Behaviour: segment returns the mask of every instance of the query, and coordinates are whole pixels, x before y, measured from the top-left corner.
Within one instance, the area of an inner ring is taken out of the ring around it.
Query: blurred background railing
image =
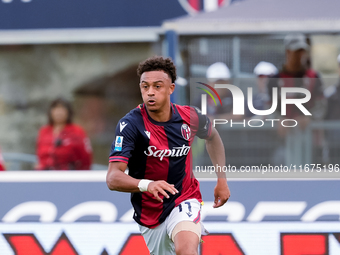
[[[224,144],[226,153],[227,164],[239,168],[243,166],[280,165],[328,164],[339,164],[338,160],[340,153],[340,121],[323,121],[321,122],[312,122],[303,130],[296,128],[291,128],[291,132],[287,133],[286,137],[280,137],[277,133],[277,129],[269,124],[265,125],[260,128],[256,128],[247,126],[235,125],[231,127],[226,125],[216,125]],[[38,158],[34,154],[16,153],[2,153],[6,164],[7,170],[33,170]],[[204,141],[200,141],[196,140],[196,146],[193,147],[194,152],[193,156],[194,165],[211,165],[210,158],[205,150]],[[98,164],[92,164],[91,170],[106,170],[108,165]]]

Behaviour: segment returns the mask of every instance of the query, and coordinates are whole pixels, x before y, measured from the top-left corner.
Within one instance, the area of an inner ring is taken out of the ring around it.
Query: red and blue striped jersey
[[[130,112],[120,120],[117,126],[115,140],[112,145],[109,161],[112,162],[119,161],[127,163],[129,170],[129,175],[138,179],[163,180],[171,184],[174,184],[179,193],[175,195],[169,194],[169,200],[162,196],[163,203],[156,200],[151,193],[146,192],[131,193],[131,201],[135,211],[133,219],[138,223],[149,228],[154,228],[163,222],[175,206],[188,199],[196,199],[202,201],[199,184],[192,172],[191,153],[191,145],[195,136],[204,139],[210,137],[212,126],[210,120],[197,109],[193,107],[171,104],[172,116],[168,122],[158,122],[154,120],[149,116],[144,104],[142,104]]]

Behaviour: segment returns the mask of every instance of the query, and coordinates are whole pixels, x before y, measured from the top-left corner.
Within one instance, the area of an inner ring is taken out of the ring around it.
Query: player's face
[[[54,124],[66,124],[68,117],[68,112],[66,108],[62,105],[58,105],[51,109],[51,117]]]
[[[140,87],[143,100],[148,110],[152,112],[157,112],[161,111],[165,107],[169,107],[170,101],[170,95],[173,93],[175,86],[168,74],[163,71],[148,71],[150,72],[145,72],[141,75],[140,82]]]

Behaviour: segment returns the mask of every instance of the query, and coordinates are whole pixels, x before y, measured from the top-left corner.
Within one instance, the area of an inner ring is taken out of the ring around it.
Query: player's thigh
[[[178,226],[183,226],[182,224],[178,225],[180,222],[190,222],[195,223],[194,226],[200,222],[200,216],[201,206],[200,202],[195,199],[190,199],[184,201],[172,210],[172,211],[166,220],[167,230],[169,237],[173,240],[174,235],[173,235],[175,227],[177,226],[177,232],[178,230]],[[184,223],[184,226],[188,226],[186,225],[188,224]],[[193,226],[191,225],[189,224],[189,226]]]
[[[197,255],[198,253],[198,247],[200,238],[199,238],[197,234],[191,231],[183,230],[179,232],[174,236],[174,240],[176,255]],[[191,222],[187,222],[189,223],[196,224],[192,222]]]
[[[184,201],[173,209],[166,221],[167,226],[168,230],[168,234],[171,239],[175,244],[176,254],[197,254],[198,247],[201,236],[201,231],[200,214],[201,206],[200,202],[195,199],[191,199]]]
[[[164,223],[162,223],[162,224],[153,229],[152,229],[139,225],[140,231],[150,252],[151,255],[175,255],[175,249],[174,244],[167,234],[166,227]]]

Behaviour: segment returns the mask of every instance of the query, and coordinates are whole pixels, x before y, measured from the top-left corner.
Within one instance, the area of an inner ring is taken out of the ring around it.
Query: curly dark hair
[[[161,56],[153,56],[140,63],[137,69],[137,73],[139,77],[145,72],[152,71],[161,71],[161,70],[168,74],[172,81],[172,83],[174,83],[177,77],[176,70],[176,68],[171,58],[165,58]]]

